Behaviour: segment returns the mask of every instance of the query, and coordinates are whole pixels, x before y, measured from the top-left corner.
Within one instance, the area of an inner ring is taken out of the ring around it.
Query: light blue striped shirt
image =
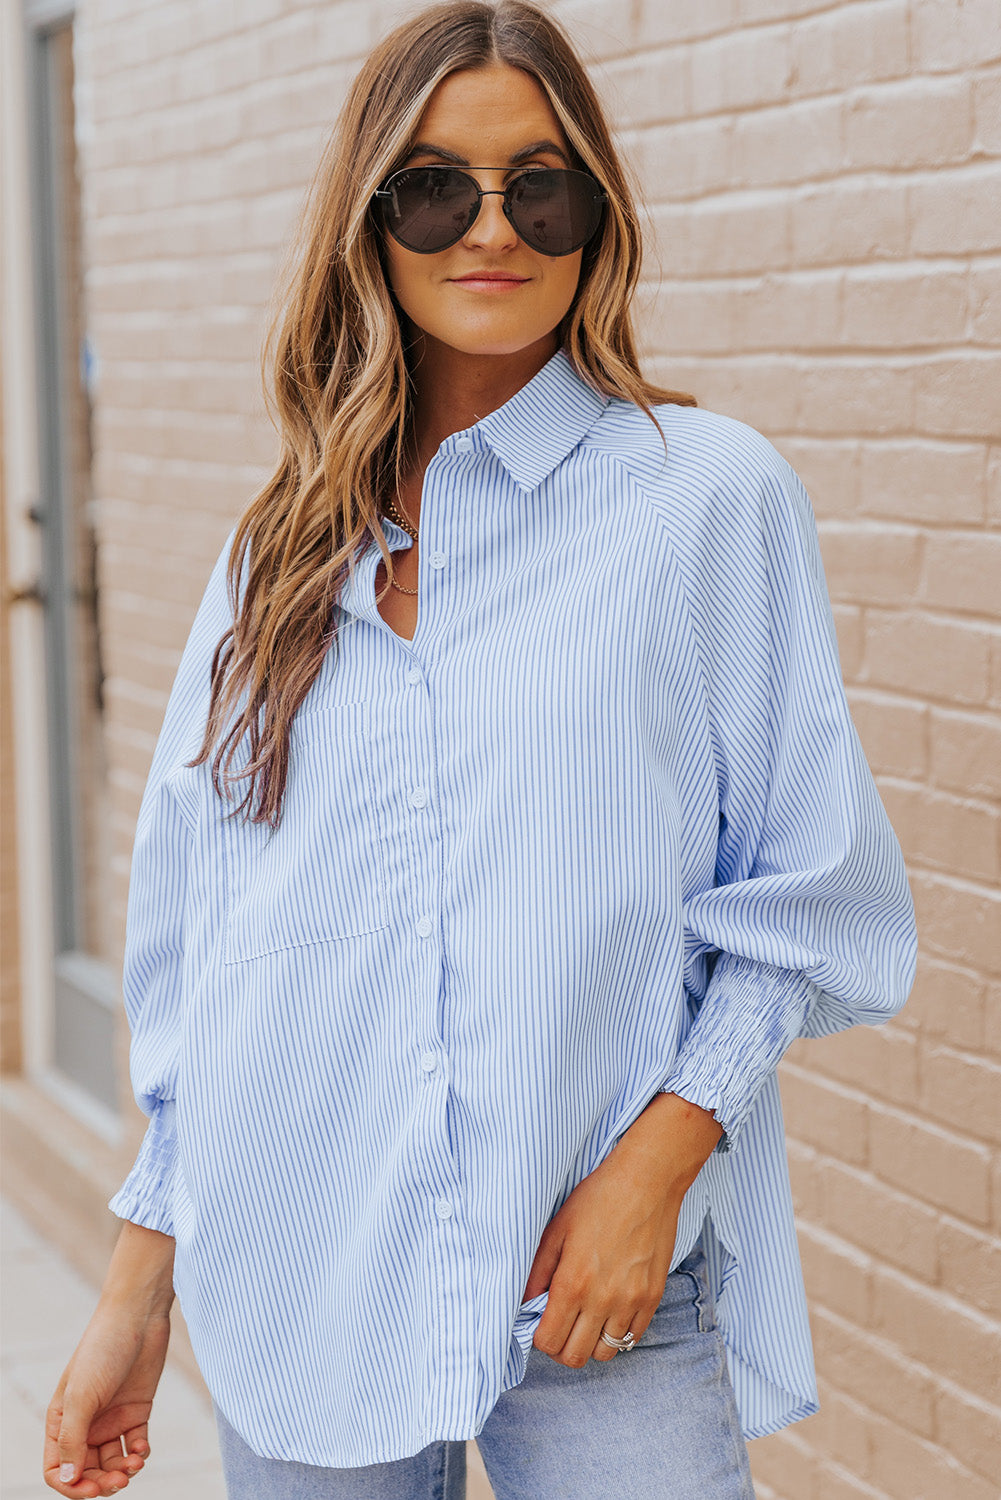
[[[745,1437],[763,1435],[818,1410],[816,1378],[791,1200],[776,1065],[791,1040],[884,1021],[904,1005],[916,962],[913,910],[901,855],[849,718],[810,502],[799,477],[763,434],[704,408],[658,407],[666,442],[638,408],[594,394],[560,352],[505,406],[441,444],[423,481],[417,633],[407,642],[382,621],[375,603],[376,546],[370,539],[342,594],[339,637],[295,720],[284,819],[277,833],[223,818],[205,767],[184,767],[202,740],[212,651],[230,620],[224,574],[232,533],[215,566],[178,669],[139,815],[129,897],[124,977],[135,1098],[151,1120],[134,1168],[109,1205],[119,1215],[176,1236],[174,1283],[202,1372],[223,1413],[259,1455],[341,1468],[403,1458],[433,1441],[477,1435],[501,1392],[519,1382],[548,1293],[521,1301],[544,1225],[661,1089],[714,1110],[726,1132],[683,1200],[672,1269],[702,1236]],[[411,538],[387,520],[390,548],[408,548]]]

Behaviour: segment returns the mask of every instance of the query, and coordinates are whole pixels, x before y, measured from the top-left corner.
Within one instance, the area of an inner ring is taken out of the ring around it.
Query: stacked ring
[[[601,1339],[609,1346],[619,1350],[631,1350],[635,1344],[635,1340],[631,1331],[627,1331],[621,1338],[616,1338],[611,1336],[602,1330],[601,1335]]]

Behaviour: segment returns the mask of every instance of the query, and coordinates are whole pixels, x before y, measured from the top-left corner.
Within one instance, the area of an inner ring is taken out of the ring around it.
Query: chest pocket
[[[222,833],[226,879],[226,903],[223,961],[231,965],[273,953],[363,935],[387,927],[387,882],[366,725],[366,703],[358,702],[318,708],[295,716],[291,730],[289,767],[281,820],[274,832],[264,824],[247,824],[242,816],[225,820]]]

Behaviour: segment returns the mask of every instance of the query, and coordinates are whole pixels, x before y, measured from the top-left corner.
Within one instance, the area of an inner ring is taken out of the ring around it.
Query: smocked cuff
[[[720,954],[704,999],[670,1075],[659,1091],[675,1094],[714,1113],[724,1132],[714,1150],[722,1152],[733,1150],[761,1089],[787,1048],[798,1035],[820,992],[807,976],[736,955]]]
[[[175,1105],[173,1099],[158,1102],[151,1117],[132,1168],[122,1185],[108,1203],[108,1207],[119,1217],[172,1236],[174,1232],[172,1213],[175,1174],[178,1163],[178,1148],[175,1124]]]

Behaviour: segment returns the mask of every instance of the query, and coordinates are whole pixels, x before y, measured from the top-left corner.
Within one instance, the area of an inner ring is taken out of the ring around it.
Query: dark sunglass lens
[[[380,199],[387,228],[406,247],[421,253],[433,253],[456,243],[468,229],[478,201],[475,183],[463,172],[442,168],[405,169],[391,177],[386,184],[387,197]]]
[[[567,170],[540,170],[526,172],[512,184],[510,215],[517,231],[528,244],[546,254],[560,256],[580,248],[592,238],[600,225],[603,208],[600,189],[595,179],[582,172]]]

